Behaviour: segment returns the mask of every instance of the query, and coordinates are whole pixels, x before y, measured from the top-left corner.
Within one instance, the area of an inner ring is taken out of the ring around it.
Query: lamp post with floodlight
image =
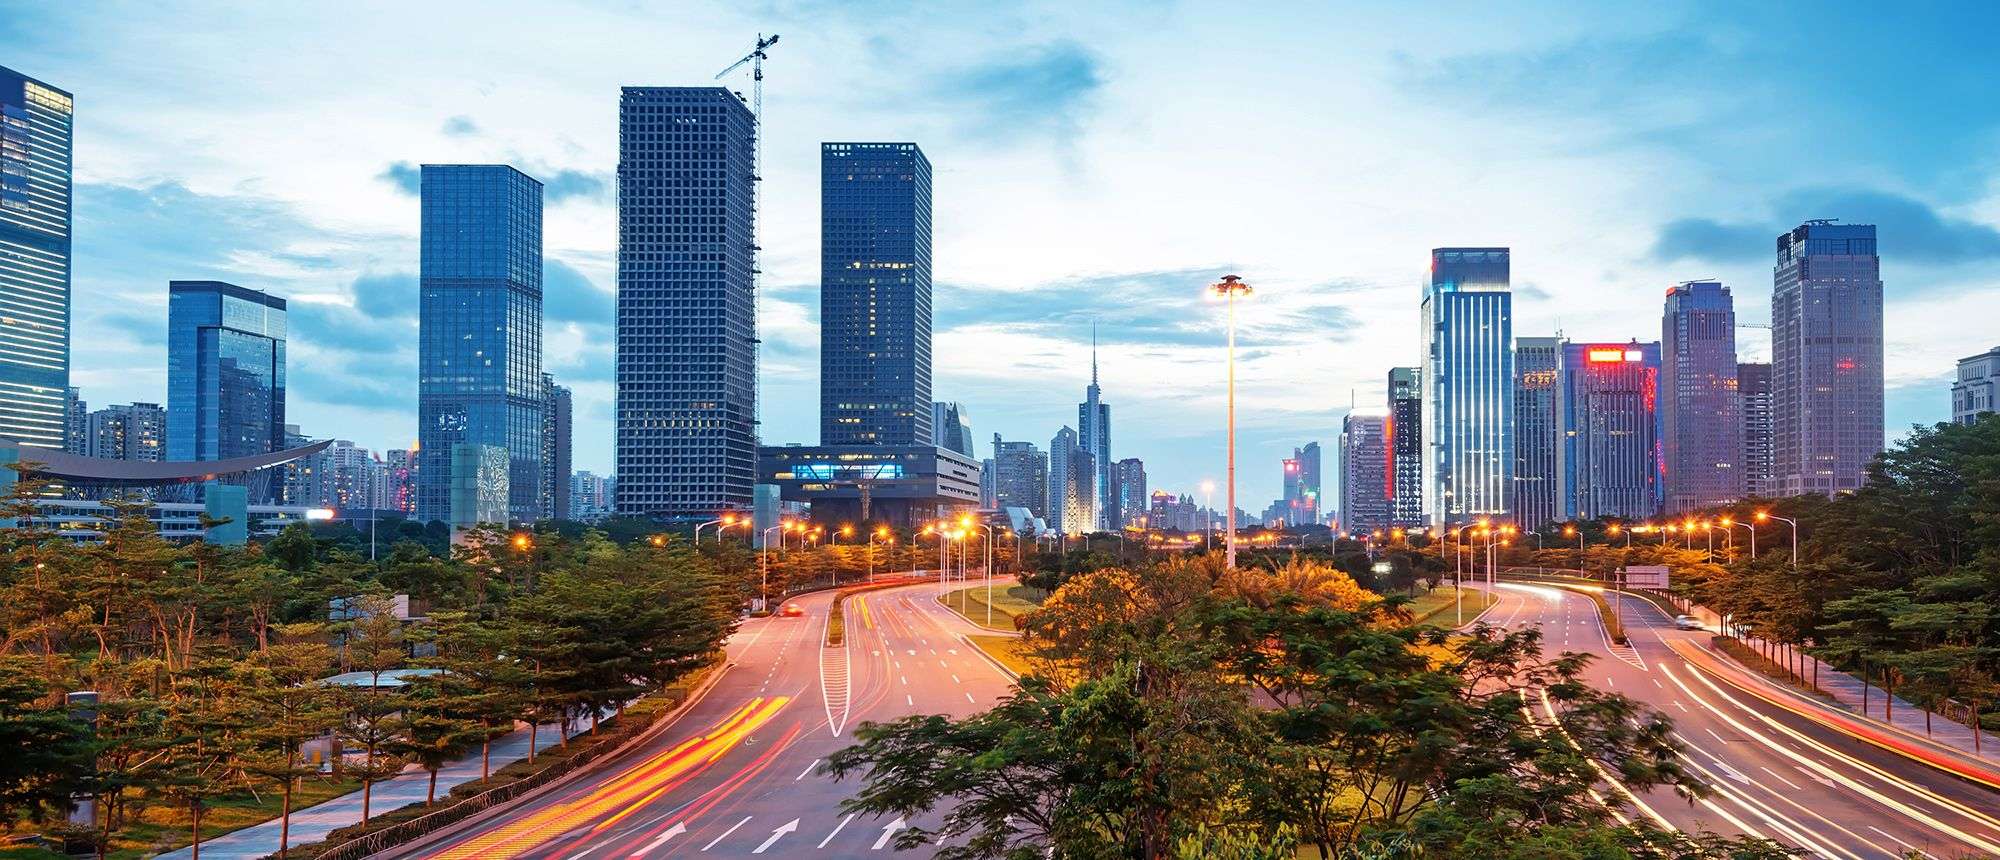
[[[1227,305],[1227,350],[1226,354],[1227,376],[1226,503],[1228,507],[1226,514],[1226,568],[1234,569],[1236,560],[1236,495],[1235,436],[1235,358],[1236,302],[1239,296],[1249,296],[1254,290],[1235,275],[1228,275],[1209,287],[1213,295],[1223,298]]]

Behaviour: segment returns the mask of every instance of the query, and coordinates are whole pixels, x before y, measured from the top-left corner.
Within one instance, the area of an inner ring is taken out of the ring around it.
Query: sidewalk
[[[1864,711],[1864,687],[1860,679],[1806,655],[1803,681],[1810,686],[1816,674],[1818,690],[1836,707],[1878,723],[1887,723],[1905,732],[1986,761],[2000,761],[2000,734],[1982,730],[1976,754],[1972,728],[1937,714],[1928,716],[1929,727],[1927,731],[1925,712],[1918,706],[1900,697],[1887,697],[1879,685],[1869,684],[1865,694],[1866,706]],[[1754,648],[1764,643],[1749,636],[1744,643]]]
[[[294,810],[290,818],[289,844],[294,847],[323,840],[329,832],[361,821],[362,792],[356,791],[301,810]],[[279,846],[280,823],[277,818],[202,842],[203,859],[251,860],[275,853]],[[392,778],[374,784],[370,812],[378,815],[425,799],[429,774],[414,764]],[[481,755],[477,747],[471,753],[438,771],[436,794],[442,799],[452,787],[481,777]],[[526,726],[492,741],[490,767],[494,771],[526,757],[531,733]],[[538,752],[554,746],[560,733],[560,726],[542,725],[539,731]],[[163,860],[192,860],[192,847],[186,847],[157,856]],[[589,720],[582,720],[572,738],[590,730]]]

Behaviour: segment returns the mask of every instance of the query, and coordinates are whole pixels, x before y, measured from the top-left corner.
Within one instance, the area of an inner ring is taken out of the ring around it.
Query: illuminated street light
[[[1795,575],[1798,570],[1798,525],[1796,520],[1772,515],[1765,511],[1759,511],[1756,515],[1757,521],[1773,520],[1785,523],[1790,527],[1791,535],[1791,562]]]
[[[1226,493],[1226,568],[1234,569],[1236,561],[1236,487],[1235,444],[1235,360],[1234,356],[1237,298],[1251,294],[1254,289],[1235,275],[1228,275],[1209,287],[1212,294],[1221,298],[1227,303],[1227,336],[1226,359],[1227,370]]]

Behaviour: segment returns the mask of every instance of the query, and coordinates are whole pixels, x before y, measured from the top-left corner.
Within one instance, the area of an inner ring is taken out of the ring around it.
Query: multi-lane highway
[[[729,667],[710,692],[662,735],[546,793],[384,856],[439,858],[554,858],[558,860],[600,860],[681,856],[886,857],[894,852],[887,837],[904,822],[851,816],[838,807],[857,785],[833,782],[822,770],[827,755],[849,744],[853,730],[866,720],[883,721],[910,714],[967,714],[988,708],[1009,691],[1010,678],[959,637],[975,630],[936,602],[938,586],[932,583],[855,594],[846,600],[844,646],[823,648],[830,593],[797,597],[804,616],[749,619],[727,645]]]
[[[1658,607],[1635,597],[1619,597],[1631,647],[1610,645],[1592,599],[1585,595],[1540,585],[1503,584],[1485,621],[1508,626],[1541,625],[1549,650],[1589,651],[1599,655],[1586,674],[1590,683],[1646,702],[1670,715],[1687,750],[1685,764],[1715,788],[1713,796],[1691,803],[1663,789],[1640,794],[1637,813],[1667,827],[1760,835],[1829,859],[1900,858],[1914,851],[1935,858],[2000,855],[2000,794],[1856,739],[1753,695],[1731,682],[1757,684],[1708,651],[1710,632],[1676,630]]]

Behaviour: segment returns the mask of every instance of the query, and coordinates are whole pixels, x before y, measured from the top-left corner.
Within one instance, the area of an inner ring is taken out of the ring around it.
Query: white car
[[[1695,617],[1687,615],[1678,615],[1673,620],[1674,625],[1677,629],[1686,630],[1703,630],[1707,628]]]

